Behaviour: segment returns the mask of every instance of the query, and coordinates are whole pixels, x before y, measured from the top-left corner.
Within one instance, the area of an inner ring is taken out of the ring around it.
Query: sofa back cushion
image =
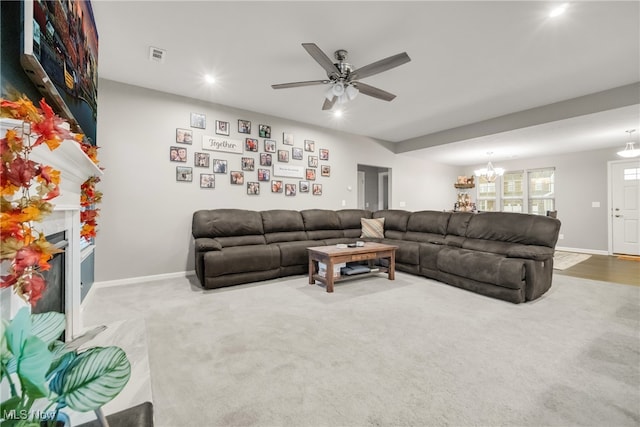
[[[361,226],[361,218],[371,219],[372,215],[372,212],[367,210],[353,209],[345,209],[336,211],[340,221],[341,227],[346,238],[352,238],[356,239],[360,237],[362,233]]]
[[[410,212],[403,210],[393,210],[390,209],[386,210],[380,210],[372,213],[372,218],[385,218],[384,226],[385,230],[384,237],[390,239],[403,239],[404,233],[406,232],[408,220],[411,214]]]
[[[408,220],[407,227],[407,232],[415,232],[439,234],[443,236],[446,234],[451,213],[447,212],[433,211],[419,211],[411,214]]]
[[[469,222],[467,229],[466,237],[471,238],[523,244],[528,245],[535,245],[553,248],[557,242],[560,226],[560,220],[553,218],[544,216],[527,214],[503,212],[483,212],[472,216]]]
[[[300,213],[303,219],[305,229],[309,240],[317,240],[333,238],[340,238],[344,237],[339,217],[335,211],[319,209],[302,210]]]
[[[404,236],[405,240],[429,243],[444,244],[444,237],[446,233],[447,227],[451,214],[446,212],[434,211],[419,211],[411,214],[407,224],[407,231]]]
[[[192,221],[192,233],[195,238],[207,237],[216,239],[223,247],[244,245],[265,244],[262,218],[259,212],[241,209],[215,209],[213,210],[199,210],[194,213]]]
[[[304,223],[300,212],[292,210],[269,210],[261,212],[265,235],[265,239],[267,243],[285,242],[306,240],[307,236],[304,230]]]

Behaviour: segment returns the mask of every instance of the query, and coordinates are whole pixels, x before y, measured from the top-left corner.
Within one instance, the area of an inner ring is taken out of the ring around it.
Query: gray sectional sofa
[[[298,211],[288,210],[255,211],[236,209],[197,210],[193,215],[192,230],[195,246],[195,270],[201,285],[208,289],[282,277],[308,273],[307,247],[348,243],[358,240],[369,240],[397,245],[396,270],[423,276],[488,296],[516,303],[533,300],[544,294],[551,287],[554,250],[558,237],[561,222],[555,218],[524,214],[496,212],[474,213],[429,211],[410,212],[402,210],[383,210],[375,212],[351,209],[337,211],[316,209]],[[361,238],[361,218],[384,218],[384,239]]]

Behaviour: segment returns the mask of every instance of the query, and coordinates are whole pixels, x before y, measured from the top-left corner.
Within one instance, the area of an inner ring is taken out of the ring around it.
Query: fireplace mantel
[[[54,206],[53,213],[45,218],[43,222],[36,225],[37,229],[48,235],[61,231],[66,231],[69,244],[66,257],[65,276],[66,335],[67,339],[72,339],[82,332],[80,311],[81,293],[80,265],[81,261],[80,236],[81,225],[80,220],[80,197],[81,191],[80,187],[90,176],[100,176],[104,174],[83,151],[79,144],[72,140],[64,140],[58,148],[52,151],[44,144],[35,147],[30,154],[30,159],[49,166],[61,172],[60,195],[51,201]],[[9,311],[13,317],[21,305],[15,298],[7,298],[7,291],[13,292],[11,288],[2,291],[2,304],[3,312],[9,306]],[[1,138],[5,135],[8,129],[21,129],[21,121],[2,118],[0,122]],[[7,300],[14,302],[9,304]]]

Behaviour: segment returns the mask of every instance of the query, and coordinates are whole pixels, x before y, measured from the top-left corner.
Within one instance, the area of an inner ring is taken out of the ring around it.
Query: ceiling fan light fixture
[[[624,158],[632,158],[640,156],[640,149],[635,148],[634,141],[631,140],[632,136],[631,136],[635,129],[626,131],[629,135],[630,141],[626,143],[625,149],[621,151],[617,152],[617,155]]]
[[[345,92],[345,87],[343,83],[341,82],[337,82],[333,85],[332,89],[333,95],[338,97],[342,96]]]
[[[352,85],[348,85],[346,88],[345,92],[348,99],[350,101],[354,100],[357,96],[359,92],[359,90],[355,87]]]

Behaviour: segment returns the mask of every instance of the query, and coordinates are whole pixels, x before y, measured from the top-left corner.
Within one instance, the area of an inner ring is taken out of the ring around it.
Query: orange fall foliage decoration
[[[78,138],[63,126],[64,120],[56,115],[48,104],[42,99],[39,104],[40,108],[35,107],[31,101],[23,96],[16,101],[0,100],[0,117],[8,117],[22,121],[17,129],[9,129],[0,141],[1,174],[0,179],[0,262],[11,262],[7,274],[1,277],[0,288],[13,287],[18,296],[33,305],[40,299],[47,284],[40,272],[50,269],[48,262],[58,250],[46,240],[45,236],[34,228],[34,223],[39,222],[53,211],[52,199],[59,195],[60,172],[48,166],[30,160],[29,155],[34,147],[45,143],[51,151],[56,149],[64,139]]]

